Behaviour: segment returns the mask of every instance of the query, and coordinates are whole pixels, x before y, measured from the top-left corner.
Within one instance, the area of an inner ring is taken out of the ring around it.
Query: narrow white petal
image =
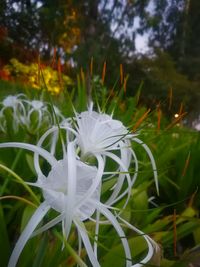
[[[53,156],[55,154],[57,141],[58,141],[59,135],[58,131],[55,131],[53,134],[51,141],[51,145],[50,152]]]
[[[42,147],[43,142],[49,137],[48,136],[52,134],[53,135],[52,138],[50,150],[51,155],[55,155],[56,145],[58,141],[59,135],[59,130],[57,126],[53,126],[53,127],[47,130],[40,138],[37,144],[38,147]],[[42,174],[42,172],[40,168],[39,160],[39,156],[36,152],[34,155],[34,166],[38,174]],[[68,129],[67,127],[63,126],[60,125],[60,129],[63,129],[67,131],[71,131],[71,128]],[[63,149],[63,154],[65,154],[65,149]]]
[[[76,197],[77,178],[77,167],[75,151],[73,142],[70,142],[67,147],[67,160],[68,172],[67,187],[68,203],[66,203],[65,210],[65,232],[66,238],[67,240],[70,231],[73,218],[74,214],[75,200],[76,202],[75,195]]]
[[[37,209],[29,221],[27,225],[23,231],[15,246],[13,251],[9,260],[8,267],[15,267],[19,258],[20,255],[25,245],[33,232],[42,219],[46,214],[50,208],[49,205],[48,206],[46,202],[43,202]]]
[[[0,148],[6,148],[10,147],[14,148],[22,148],[31,151],[40,155],[49,162],[52,166],[56,164],[57,162],[57,161],[49,152],[44,149],[31,144],[23,143],[14,142],[11,142],[7,143],[2,143],[0,144]]]
[[[82,244],[81,236],[79,231],[77,231],[78,237],[78,255],[81,256]]]
[[[31,238],[37,235],[42,233],[42,232],[46,231],[51,228],[55,225],[59,223],[63,220],[64,216],[64,214],[61,214],[59,215],[55,218],[51,220],[51,221],[47,223],[43,226],[38,229],[32,233]]]
[[[42,145],[45,139],[51,134],[55,132],[55,135],[53,135],[53,145],[54,147],[54,143],[57,142],[57,136],[56,134],[58,130],[57,127],[53,127],[51,128],[44,133],[40,138],[37,144],[38,147],[42,147]],[[42,172],[40,168],[39,159],[39,155],[38,153],[34,153],[34,166],[36,171],[38,175],[42,174]],[[51,155],[53,155],[52,151],[51,150]]]
[[[93,250],[91,243],[88,236],[87,231],[85,228],[84,224],[81,222],[77,220],[79,219],[74,219],[74,222],[77,228],[77,229],[79,232],[83,242],[89,258],[91,262],[92,266],[96,267],[100,267],[100,265]]]
[[[29,126],[31,121],[30,120],[31,115],[33,111],[33,109],[32,109],[28,112],[27,117],[27,119]]]
[[[131,179],[131,186],[132,188],[137,178],[138,174],[139,167],[138,166],[138,161],[135,153],[131,148],[131,152],[134,159],[135,167],[135,173]],[[112,205],[120,200],[127,194],[130,189],[131,188],[128,188],[126,189],[117,197],[113,200],[108,203],[110,205]]]
[[[37,110],[38,112],[38,117],[39,115],[38,119],[37,130],[40,128],[42,121],[42,114],[41,110]]]
[[[93,182],[92,184],[85,194],[80,200],[77,204],[77,207],[81,206],[83,202],[87,202],[87,200],[91,198],[91,197],[97,189],[99,186],[101,182],[103,174],[104,168],[105,163],[103,159],[100,155],[97,155],[98,167],[97,171],[96,176],[93,180]]]
[[[148,252],[145,258],[140,261],[140,263],[135,264],[131,267],[142,267],[147,263],[149,262],[152,257],[154,253],[157,249],[158,246],[155,241],[151,239],[148,235],[145,234],[141,231],[132,225],[122,218],[120,217],[118,217],[121,221],[131,229],[142,236],[145,240],[148,246]]]
[[[137,138],[133,138],[132,140],[139,144],[144,148],[147,153],[149,157],[151,162],[154,175],[154,179],[156,187],[157,193],[159,196],[159,191],[158,178],[157,169],[155,161],[152,153],[148,146],[139,139]]]
[[[122,172],[126,172],[126,174],[122,175],[120,175],[116,184],[113,192],[111,196],[107,202],[106,203],[107,205],[109,200],[109,203],[114,201],[115,203],[115,198],[117,197],[121,190],[124,182],[125,177],[126,177],[128,184],[128,188],[127,192],[128,196],[127,197],[126,204],[124,205],[127,205],[129,199],[131,194],[132,185],[130,176],[128,172],[127,168],[120,158],[114,154],[110,152],[104,152],[104,155],[109,157],[115,161],[119,166]]]
[[[98,210],[96,213],[96,219],[95,230],[94,245],[94,252],[97,259],[98,257],[97,251],[98,245],[98,241],[99,227],[100,223],[99,225],[100,217],[100,213]]]
[[[106,208],[100,203],[96,203],[97,207],[97,208],[111,223],[114,227],[120,238],[123,246],[126,258],[126,267],[131,267],[132,265],[131,254],[129,245],[126,237],[124,232],[114,215]]]

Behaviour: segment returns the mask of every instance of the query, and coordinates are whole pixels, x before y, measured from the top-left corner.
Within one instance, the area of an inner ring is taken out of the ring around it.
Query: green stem
[[[80,267],[88,267],[83,261],[73,248],[71,247],[67,241],[61,234],[56,231],[54,231],[54,233],[58,238],[59,239],[63,242],[64,242],[65,246],[67,250],[75,260]]]
[[[10,174],[8,177],[11,176],[13,176],[18,182],[24,186],[24,187],[30,194],[39,205],[40,203],[40,202],[38,198],[28,185],[26,184],[22,178],[13,171],[7,167],[1,164],[0,163],[0,168],[6,171]]]

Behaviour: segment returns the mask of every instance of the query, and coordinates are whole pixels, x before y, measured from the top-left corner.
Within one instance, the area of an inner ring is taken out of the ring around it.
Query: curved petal
[[[137,178],[138,174],[139,167],[138,166],[138,161],[135,153],[131,148],[132,157],[133,155],[135,165],[135,169],[134,173],[135,173],[131,179],[131,186],[132,188]],[[106,204],[112,205],[120,200],[127,194],[130,189],[128,188],[126,189],[113,200]]]
[[[100,224],[100,213],[98,210],[96,213],[95,231],[94,244],[94,251],[96,258],[98,257],[97,253],[98,241],[99,228]]]
[[[87,191],[83,197],[82,196],[80,200],[76,205],[76,207],[80,207],[81,206],[83,201],[86,202],[87,202],[87,199],[88,201],[97,189],[101,182],[103,174],[105,162],[104,161],[100,155],[95,156],[97,157],[98,165],[96,176],[94,179],[93,183],[92,184]]]
[[[122,218],[118,216],[119,219],[126,225],[131,229],[141,235],[145,240],[148,246],[148,252],[144,259],[138,263],[133,265],[132,267],[142,267],[149,262],[152,257],[154,254],[155,250],[157,250],[158,246],[155,241],[151,239],[148,235],[145,234],[141,231],[132,225]]]
[[[50,153],[54,156],[56,144],[58,140],[59,136],[59,128],[57,126],[53,126],[53,127],[47,130],[40,138],[37,144],[38,147],[42,147],[42,145],[46,138],[51,134],[53,134],[52,139],[52,141],[50,149]],[[34,155],[34,166],[38,174],[41,174],[42,172],[40,168],[39,161],[39,156],[36,152]],[[61,126],[60,124],[60,129],[65,129],[67,131],[71,131],[71,128],[67,128],[66,126]],[[63,147],[63,154],[65,154],[65,150]]]
[[[126,174],[122,175],[120,175],[116,184],[114,188],[114,190],[109,201],[114,201],[116,197],[117,197],[121,190],[124,182],[125,176],[126,178],[128,183],[128,187],[127,194],[128,194],[126,202],[124,207],[126,206],[130,197],[131,193],[132,186],[131,181],[131,179],[127,169],[125,165],[119,157],[114,154],[110,152],[104,152],[103,154],[106,156],[110,157],[112,159],[117,163],[118,163],[122,171],[126,172]],[[107,202],[106,203],[107,205]]]
[[[58,128],[54,126],[53,127],[47,130],[40,138],[37,144],[38,147],[42,147],[42,145],[45,139],[52,133],[54,133],[54,131],[58,131]],[[42,172],[40,168],[39,159],[39,155],[38,153],[34,153],[34,166],[36,171],[38,175],[42,174]],[[53,155],[55,150],[54,151],[54,146],[57,141],[57,137],[55,134],[53,137],[52,143],[53,151],[49,152],[52,154],[50,155]]]
[[[75,200],[76,202],[75,195],[76,197],[77,178],[77,168],[75,151],[73,142],[71,142],[68,144],[67,151],[68,151],[67,156],[67,162],[68,170],[67,188],[68,202],[65,207],[65,227],[64,227],[66,239],[67,239],[70,231],[73,218],[74,214]]]
[[[74,219],[74,222],[77,228],[77,230],[78,230],[83,242],[89,258],[92,264],[92,266],[99,267],[100,267],[100,265],[93,250],[91,243],[88,236],[87,231],[85,228],[84,224],[80,221],[78,219]]]
[[[0,148],[9,148],[7,147],[16,148],[22,148],[31,151],[40,155],[49,162],[51,166],[55,165],[57,162],[57,161],[49,152],[44,149],[31,144],[16,142],[10,142],[8,143],[2,143],[0,144]]]
[[[15,267],[19,258],[20,255],[25,245],[33,232],[42,219],[46,214],[50,208],[49,205],[48,206],[46,202],[43,202],[37,209],[29,221],[27,225],[23,231],[15,246],[13,251],[9,260],[8,267]]]
[[[32,233],[31,238],[37,235],[42,233],[42,232],[46,231],[51,228],[55,225],[62,221],[64,217],[64,214],[60,214],[49,222],[44,225]]]
[[[132,140],[139,144],[144,148],[148,155],[150,159],[152,166],[154,175],[154,179],[156,187],[157,193],[159,195],[158,177],[156,164],[153,156],[151,151],[148,146],[139,139],[137,138],[133,138]]]
[[[104,206],[100,203],[96,203],[97,209],[98,210],[107,218],[114,227],[120,238],[123,246],[126,258],[126,267],[131,267],[132,265],[131,254],[129,245],[126,237],[125,236],[124,232],[117,220],[115,216]]]

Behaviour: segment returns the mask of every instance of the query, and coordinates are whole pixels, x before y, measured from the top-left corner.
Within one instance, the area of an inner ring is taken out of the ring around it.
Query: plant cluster
[[[55,114],[52,117],[51,106],[47,102],[39,100],[30,100],[23,94],[19,94],[17,95],[9,95],[4,98],[0,104],[0,131],[6,134],[10,131],[16,134],[20,131],[20,128],[23,128],[31,134],[35,134],[43,128],[43,130],[51,125],[55,124],[55,117],[56,115],[58,120],[63,119],[63,116],[58,108],[54,106],[54,110]]]
[[[145,150],[149,157],[153,170],[156,186],[158,191],[157,172],[155,162],[150,150],[136,135],[131,134],[121,122],[104,113],[93,111],[92,103],[88,110],[79,114],[75,112],[75,117],[71,118],[65,119],[60,123],[48,129],[40,138],[37,145],[19,142],[1,143],[0,148],[6,148],[10,147],[21,148],[34,152],[34,169],[37,175],[37,181],[33,183],[28,182],[29,185],[39,187],[42,191],[44,201],[39,206],[34,213],[22,233],[13,251],[8,264],[9,267],[15,266],[22,251],[29,238],[45,231],[61,222],[64,242],[68,240],[72,225],[76,227],[78,234],[79,254],[83,244],[92,266],[101,266],[98,259],[99,233],[102,224],[110,224],[115,230],[121,241],[122,247],[124,251],[124,262],[125,266],[141,266],[149,261],[157,251],[158,247],[155,241],[121,217],[121,214],[128,204],[130,198],[132,193],[132,188],[136,180],[138,173],[138,160],[136,154],[131,146],[131,141],[140,144]],[[143,237],[146,242],[148,250],[146,255],[137,263],[133,263],[131,251],[129,244],[121,224],[125,224],[124,225]],[[4,100],[4,104],[12,100],[14,103],[13,114],[17,117],[17,107],[24,113],[24,99],[19,99],[20,96],[13,97],[9,96]],[[51,208],[58,213],[55,217],[45,224],[37,229],[36,228]],[[83,222],[88,220],[95,223],[93,243],[91,242],[86,228]],[[42,168],[39,157],[42,157],[50,166],[50,171],[46,174]],[[42,114],[45,110],[39,101],[34,103],[38,110],[39,121],[42,120]],[[129,168],[133,165],[134,170],[133,175],[129,174]],[[104,183],[108,186],[106,192],[103,191]],[[122,203],[121,209],[115,205]],[[30,118],[31,111],[27,112]]]
[[[16,59],[14,58],[10,60],[10,64],[6,65],[3,70],[2,74],[2,78],[9,77],[12,80],[20,82],[29,86],[36,89],[40,90],[43,88],[48,88],[48,91],[53,94],[59,94],[61,90],[62,92],[63,87],[67,87],[72,85],[73,84],[72,80],[68,76],[61,73],[61,71],[57,71],[52,69],[51,67],[43,66],[37,63],[32,63],[28,65],[20,62]]]
[[[0,178],[2,182],[0,186],[0,249],[1,253],[0,262],[2,266],[6,266],[10,258],[10,266],[15,265],[17,260],[20,267],[35,266],[49,267],[62,266],[100,266],[104,267],[117,266],[121,267],[146,265],[168,267],[186,267],[199,261],[200,224],[198,212],[200,205],[200,200],[198,191],[200,170],[199,165],[200,141],[198,133],[183,127],[182,120],[185,113],[181,108],[177,117],[170,121],[162,114],[162,102],[156,109],[151,111],[138,105],[139,93],[133,98],[125,98],[124,85],[121,91],[101,91],[102,80],[94,80],[91,84],[91,98],[95,99],[94,106],[87,104],[86,80],[83,73],[78,78],[78,91],[73,90],[66,95],[60,95],[58,105],[61,111],[59,116],[54,105],[40,100],[48,110],[52,117],[48,127],[42,124],[40,130],[31,135],[27,127],[20,127],[12,137],[7,130],[0,133],[2,138],[0,160]],[[31,101],[23,94],[14,98],[28,108],[26,101]],[[159,196],[153,181],[157,181],[157,169],[159,184]],[[8,106],[3,112],[10,112],[14,117],[14,110]],[[12,129],[14,121],[10,120],[6,124]],[[40,116],[36,114],[32,119],[32,124]],[[46,110],[42,110],[42,118],[46,117]],[[2,103],[11,101],[7,98],[2,99]],[[171,108],[171,99],[169,99],[169,108]],[[23,110],[19,104],[19,113]],[[15,236],[20,236],[17,242]]]

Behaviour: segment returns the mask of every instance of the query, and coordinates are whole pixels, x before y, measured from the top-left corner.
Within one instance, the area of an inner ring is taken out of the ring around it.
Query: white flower
[[[98,163],[103,161],[105,167],[106,165],[107,158],[109,158],[117,165],[116,169],[107,171],[104,168],[104,175],[102,179],[106,180],[115,178],[116,181],[114,185],[110,190],[110,195],[104,204],[112,205],[119,201],[126,195],[127,198],[124,204],[125,207],[130,197],[132,187],[137,177],[138,171],[138,161],[135,153],[131,146],[131,141],[139,143],[146,151],[150,159],[153,169],[154,177],[157,189],[158,191],[157,172],[155,162],[152,154],[149,148],[139,139],[134,135],[129,133],[126,127],[119,121],[106,114],[96,112],[89,109],[88,111],[78,114],[75,112],[76,117],[72,120],[66,119],[60,124],[59,128],[55,126],[47,131],[40,139],[38,142],[38,146],[42,147],[44,142],[52,134],[49,151],[53,154],[55,153],[56,147],[60,134],[62,135],[65,130],[65,142],[74,141],[76,145],[76,149],[83,161],[88,161],[92,157],[96,157]],[[130,165],[136,169],[132,178],[129,173],[129,169]],[[35,164],[39,167],[37,156],[35,154]],[[96,190],[94,185],[91,190]],[[73,123],[75,120],[75,130]],[[63,151],[65,146],[63,142]]]
[[[25,116],[21,116],[21,118],[20,118],[23,125],[32,133],[34,133],[38,131],[43,124],[47,124],[52,125],[52,117],[50,112],[48,111],[46,103],[40,100],[26,100],[26,112]]]
[[[64,155],[61,160],[57,160],[52,154],[40,147],[24,143],[4,143],[0,144],[0,148],[13,147],[23,148],[34,152],[35,157],[35,169],[38,176],[36,183],[28,183],[31,185],[36,186],[42,189],[44,200],[36,210],[23,231],[16,244],[9,261],[8,267],[12,267],[16,266],[19,257],[28,240],[33,236],[43,232],[62,221],[62,227],[63,235],[68,238],[72,224],[74,224],[78,231],[79,245],[84,244],[86,251],[93,267],[100,267],[97,250],[98,245],[96,237],[93,245],[90,240],[83,222],[88,219],[94,221],[96,224],[95,237],[99,232],[101,214],[115,229],[120,238],[125,255],[125,267],[135,266],[139,267],[148,262],[156,248],[155,242],[136,228],[130,225],[125,221],[111,212],[112,206],[102,204],[100,200],[102,178],[104,167],[104,162],[101,157],[97,156],[98,162],[98,169],[94,166],[90,166],[80,161],[75,152],[75,143],[70,141],[67,145],[67,151],[63,151]],[[117,217],[125,224],[133,230],[142,235],[147,242],[148,252],[146,256],[141,262],[141,264],[133,264],[131,258],[131,253],[129,245],[123,229],[118,221]],[[39,224],[50,209],[53,209],[59,213],[59,215],[43,226],[38,229],[36,229]],[[51,170],[47,176],[44,175],[39,165],[38,155],[44,158],[51,166]],[[96,212],[96,219],[92,218]]]
[[[64,117],[60,111],[57,107],[53,105],[53,112],[50,112],[50,108],[51,108],[49,104],[40,100],[28,100],[25,95],[21,94],[15,95],[10,95],[5,98],[1,103],[0,116],[0,130],[6,133],[7,129],[7,120],[5,114],[6,110],[10,109],[13,121],[12,126],[15,134],[18,130],[20,125],[26,129],[33,134],[37,133],[43,126],[48,127],[54,125],[58,123],[62,120],[64,120]]]
[[[17,147],[27,149],[34,152],[34,165],[37,175],[37,182],[28,184],[41,188],[43,195],[44,201],[35,212],[20,237],[11,256],[8,267],[14,267],[28,239],[52,227],[62,221],[62,231],[65,238],[69,236],[72,224],[77,228],[79,241],[79,251],[82,242],[84,245],[92,266],[96,267],[100,267],[97,250],[98,248],[98,237],[100,225],[105,222],[111,224],[120,238],[124,250],[126,267],[137,267],[142,266],[150,260],[157,246],[154,241],[146,235],[120,217],[120,211],[115,208],[115,204],[125,196],[124,209],[127,204],[131,194],[132,187],[137,177],[138,171],[138,161],[135,153],[131,146],[131,141],[136,142],[144,148],[150,159],[152,166],[157,189],[157,172],[155,162],[150,149],[139,139],[134,135],[129,133],[127,129],[120,121],[112,119],[109,115],[95,112],[90,109],[77,115],[73,120],[66,119],[58,126],[54,126],[45,132],[39,140],[36,146],[24,143],[6,143],[0,144],[0,148],[11,147]],[[148,246],[148,253],[140,263],[134,264],[132,262],[130,248],[126,237],[121,225],[121,222],[137,233],[143,236]],[[90,220],[96,223],[94,244],[92,244],[88,236],[84,223],[85,220]],[[52,208],[60,214],[57,217],[38,229],[36,229],[38,225],[46,214]],[[103,183],[109,179],[113,179],[115,181],[108,190],[110,194],[103,201],[101,198],[101,191]],[[52,167],[49,173],[46,177],[42,170],[40,157],[44,158]],[[108,161],[113,162],[115,167],[111,171],[107,166]],[[130,165],[135,168],[135,172],[132,178],[129,172]],[[42,109],[41,103],[35,103],[34,108]],[[91,167],[91,157],[96,159]],[[59,150],[59,160],[55,159]],[[63,151],[60,155],[60,147]],[[46,147],[49,142],[49,148]],[[45,143],[45,150],[43,147]]]
[[[94,180],[101,180],[97,177],[102,175],[102,171],[98,171],[96,167],[90,166],[76,159],[74,148],[74,144],[72,142],[68,144],[68,150],[63,159],[58,161],[47,151],[34,145],[23,143],[6,143],[0,144],[0,148],[7,147],[18,147],[30,150],[46,159],[52,168],[47,177],[44,176],[40,171],[38,174],[38,179],[36,183],[30,183],[30,184],[41,188],[43,192],[44,201],[35,212],[21,235],[14,249],[9,262],[9,267],[15,266],[22,251],[26,243],[33,233],[35,229],[40,222],[49,210],[51,208],[60,213],[60,215],[40,229],[39,233],[53,226],[62,220],[63,235],[67,238],[70,232],[72,223],[75,219],[75,224],[80,224],[78,223],[91,217],[96,210],[95,201],[99,201],[100,195],[100,188],[97,184],[96,190],[88,195],[88,188],[93,181]],[[83,241],[86,247],[90,249],[91,245],[88,236],[86,236]],[[90,245],[87,245],[88,241]],[[79,231],[80,226],[78,226]]]
[[[89,218],[94,213],[95,209],[93,206],[84,201],[85,195],[92,182],[95,178],[97,174],[97,170],[95,166],[90,166],[74,158],[76,156],[71,154],[74,152],[70,152],[63,159],[58,161],[56,165],[53,166],[50,172],[47,177],[43,176],[39,176],[39,180],[34,185],[39,187],[43,190],[43,194],[44,198],[51,207],[55,210],[61,213],[67,210],[70,202],[72,208],[71,213],[76,215],[80,220],[85,220]],[[95,191],[91,197],[99,201],[100,196],[99,189],[98,185]],[[66,217],[70,216],[66,213]],[[68,149],[71,145],[70,143]]]
[[[6,121],[5,114],[6,110],[10,109],[12,112],[12,117],[13,121],[12,122],[12,126],[15,133],[16,131],[17,133],[20,122],[20,117],[25,115],[25,109],[24,102],[26,98],[24,94],[20,94],[16,95],[10,95],[3,99],[3,100],[1,103],[2,109],[1,107],[0,114],[0,119],[1,117],[0,123],[0,127],[3,132],[6,132]]]
[[[131,189],[137,177],[138,169],[138,162],[137,157],[134,151],[131,146],[131,141],[138,143],[144,148],[148,155],[150,159],[153,168],[154,178],[156,185],[157,191],[158,193],[158,183],[156,166],[155,161],[151,152],[147,145],[143,143],[140,139],[136,138],[136,135],[130,134],[126,127],[118,120],[114,120],[111,116],[93,111],[91,106],[88,111],[79,114],[75,113],[76,115],[76,140],[77,144],[80,149],[82,159],[86,158],[91,155],[97,157],[101,157],[105,162],[107,157],[113,160],[112,161],[116,162],[119,167],[116,171],[112,173],[110,177],[116,176],[117,180],[115,185],[113,188],[113,192],[110,197],[107,201],[106,204],[112,205],[121,199],[127,194],[127,200],[124,207],[125,207],[127,203],[131,193]],[[135,174],[131,178],[128,172],[131,162],[135,168]],[[125,178],[127,181],[127,189],[122,191],[122,187],[124,186]],[[118,177],[117,177],[116,173],[119,173]]]
[[[55,125],[64,119],[64,117],[58,108],[54,105],[52,105],[52,106],[45,102],[40,100],[27,100],[26,103],[27,103],[26,110],[26,115],[25,117],[21,119],[29,131],[33,132],[37,132],[42,126],[46,124],[48,127],[54,125]]]
[[[2,102],[3,106],[6,107],[10,107],[14,109],[19,105],[21,106],[21,104],[23,100],[23,99],[21,99],[19,98],[23,96],[24,99],[24,96],[26,95],[20,94],[16,95],[17,96],[13,95],[15,96],[10,95],[5,98]]]
[[[92,115],[97,119],[94,123],[91,128],[91,133],[94,127],[95,129],[93,135],[94,140],[97,137],[100,142],[98,142],[104,145],[101,148],[96,141],[96,146],[99,149],[95,148],[95,141],[93,147],[90,147],[90,152],[86,151],[85,155],[82,152],[82,147],[80,144],[80,139],[83,140],[88,138],[87,127],[84,127],[84,123],[89,124],[90,115],[88,118],[88,112],[83,112],[84,121],[80,120],[78,121],[84,130],[80,131],[77,125],[75,129],[73,129],[73,120],[65,120],[60,124],[59,128],[55,126],[51,128],[47,131],[43,135],[38,142],[37,146],[42,147],[46,140],[50,140],[50,146],[49,150],[51,154],[55,153],[57,144],[60,137],[62,136],[66,141],[62,140],[62,146],[63,154],[64,156],[65,144],[71,141],[75,142],[77,154],[79,150],[82,161],[87,161],[88,157],[95,156],[97,160],[97,167],[99,170],[99,166],[101,161],[104,167],[106,161],[106,157],[110,159],[115,162],[118,167],[109,176],[109,173],[106,173],[106,180],[116,175],[116,183],[114,187],[111,191],[110,197],[105,204],[113,204],[118,201],[127,194],[127,199],[124,206],[126,205],[130,196],[132,186],[136,178],[138,170],[138,165],[136,157],[134,152],[130,147],[130,143],[127,136],[128,131],[122,124],[120,121],[114,120],[109,116],[105,114],[99,114],[92,111]],[[135,175],[131,178],[128,172],[129,167],[132,157],[135,165]],[[94,183],[90,189],[91,193],[96,190],[96,185],[102,181],[94,181]],[[34,157],[35,165],[39,169],[39,162],[38,157],[36,154]],[[98,129],[104,127],[106,128],[104,136]],[[127,189],[122,192],[122,188],[125,183],[125,179],[127,182]],[[116,151],[120,151],[120,155],[116,155]],[[102,138],[102,143],[98,135],[99,133]],[[65,135],[63,136],[63,131],[65,131]],[[117,136],[115,134],[118,129]],[[126,137],[123,136],[126,132]],[[82,119],[82,112],[80,115]],[[97,132],[95,133],[96,128]],[[93,148],[94,152],[92,152]]]
[[[117,148],[120,140],[124,138],[128,133],[127,129],[123,125],[120,121],[112,119],[112,117],[106,114],[98,113],[94,111],[87,111],[76,115],[77,127],[76,126],[78,134],[77,137],[77,142],[80,147],[82,155],[101,153],[107,150],[111,150]]]

